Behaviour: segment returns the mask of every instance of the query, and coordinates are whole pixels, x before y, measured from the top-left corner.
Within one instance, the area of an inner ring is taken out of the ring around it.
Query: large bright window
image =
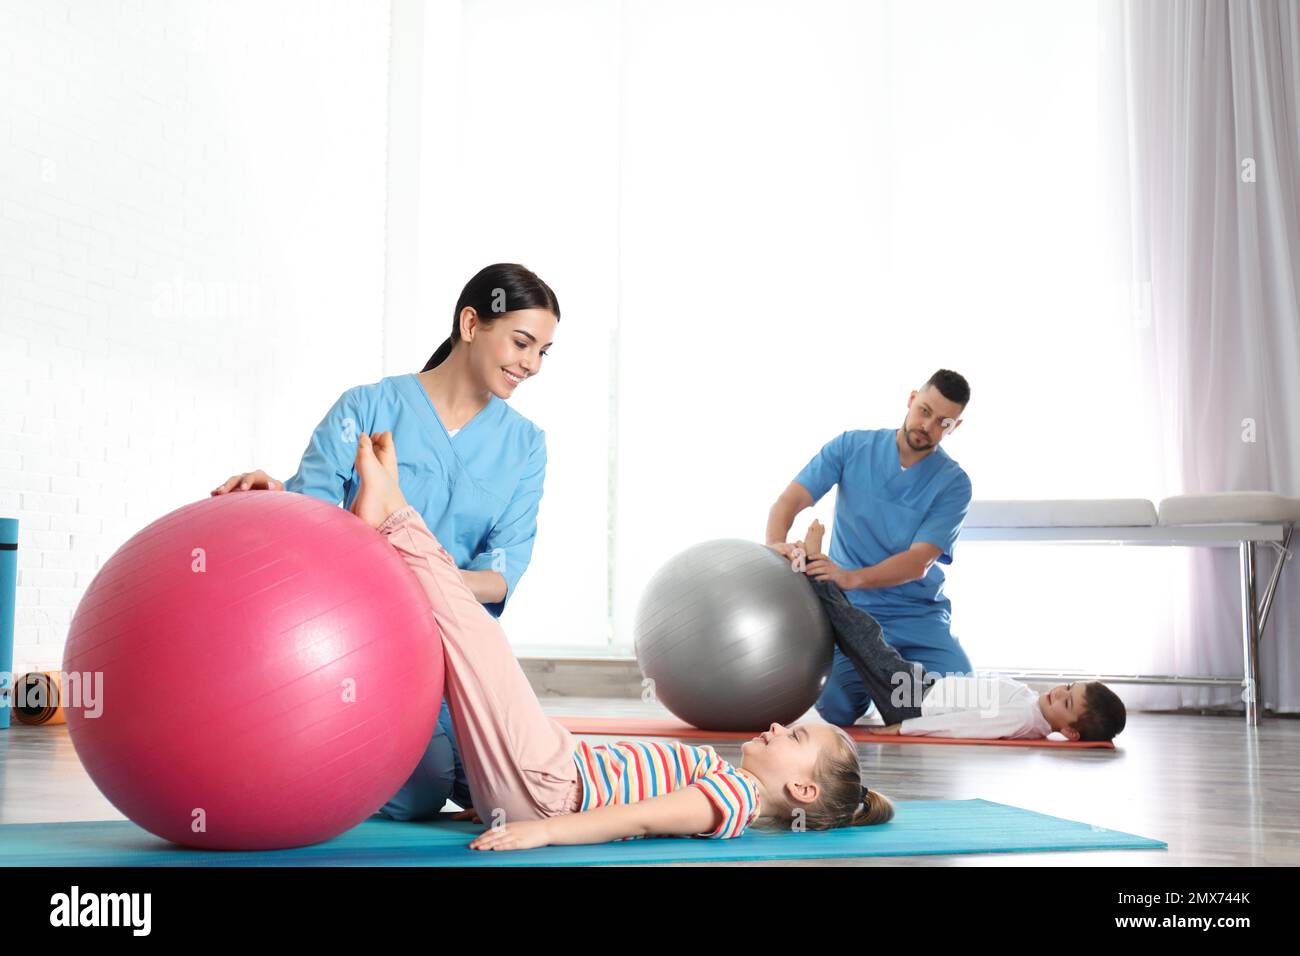
[[[713,1],[465,2],[438,43],[456,57],[443,91],[428,96],[424,151],[438,171],[421,179],[426,224],[446,255],[426,266],[439,331],[463,280],[488,261],[522,260],[556,287],[564,312],[552,359],[514,403],[548,432],[551,458],[534,561],[506,618],[517,649],[627,652],[635,607],[645,582],[672,553],[710,536],[762,537],[769,504],[824,442],[845,429],[893,427],[902,422],[907,394],[939,366],[961,370],[974,389],[967,421],[943,445],[970,473],[977,498],[1156,496],[1152,427],[1139,403],[1132,310],[1107,277],[1099,209],[1098,15],[1093,3],[990,2],[719,2]],[[1090,664],[1137,667],[1114,629],[1101,628],[1088,593],[1107,587],[1106,607],[1142,627],[1162,627],[1153,584],[1170,558],[1161,552],[961,545],[949,575],[955,630],[978,665],[1074,665],[1085,640]],[[833,492],[814,511],[830,526]]]

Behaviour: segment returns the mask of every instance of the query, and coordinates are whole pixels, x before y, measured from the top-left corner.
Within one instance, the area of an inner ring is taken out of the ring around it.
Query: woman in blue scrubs
[[[544,431],[506,404],[520,384],[540,372],[561,314],[555,292],[532,272],[516,264],[494,264],[483,269],[467,283],[456,305],[451,333],[420,372],[392,376],[344,391],[314,431],[296,474],[283,484],[259,471],[232,477],[212,494],[259,488],[281,489],[307,494],[349,509],[359,489],[353,465],[358,434],[391,431],[400,456],[399,468],[403,492],[456,562],[474,594],[492,615],[499,617],[531,559],[547,458]],[[432,739],[410,779],[379,812],[396,820],[435,818],[449,797],[465,809],[473,805],[445,700]]]
[[[971,392],[964,378],[954,371],[938,370],[922,388],[911,393],[904,423],[899,429],[850,430],[830,440],[799,473],[769,512],[768,543],[789,558],[793,547],[784,541],[796,515],[822,498],[834,485],[838,488],[829,554],[809,555],[804,573],[817,580],[831,580],[843,589],[850,602],[879,621],[886,641],[906,659],[923,662],[927,672],[970,674],[971,662],[951,629],[950,602],[943,592],[944,573],[939,565],[951,563],[954,546],[971,501],[972,485],[966,473],[938,444],[957,427]],[[831,673],[815,706],[825,721],[843,726],[852,724],[872,708],[871,696],[850,660],[836,646]]]

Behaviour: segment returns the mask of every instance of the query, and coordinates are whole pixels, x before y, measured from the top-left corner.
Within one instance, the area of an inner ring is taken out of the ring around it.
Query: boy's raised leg
[[[837,644],[842,652],[853,664],[886,724],[894,724],[902,720],[921,716],[921,703],[924,692],[938,675],[929,675],[921,664],[905,660],[884,638],[880,625],[873,617],[852,604],[837,585],[828,581],[810,580],[830,621]]]

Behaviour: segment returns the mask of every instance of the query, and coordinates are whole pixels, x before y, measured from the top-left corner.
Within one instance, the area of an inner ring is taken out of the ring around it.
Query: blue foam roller
[[[13,683],[12,664],[16,597],[18,518],[0,518],[0,730],[10,727]]]

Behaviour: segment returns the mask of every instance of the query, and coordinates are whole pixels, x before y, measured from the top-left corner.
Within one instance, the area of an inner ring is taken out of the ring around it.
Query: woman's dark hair
[[[471,278],[462,291],[455,307],[451,334],[438,348],[421,371],[428,371],[446,360],[460,336],[460,315],[465,307],[473,307],[482,323],[489,325],[504,313],[527,309],[544,309],[553,313],[558,321],[560,317],[559,301],[552,289],[534,273],[521,265],[510,263],[497,263],[486,267]]]

